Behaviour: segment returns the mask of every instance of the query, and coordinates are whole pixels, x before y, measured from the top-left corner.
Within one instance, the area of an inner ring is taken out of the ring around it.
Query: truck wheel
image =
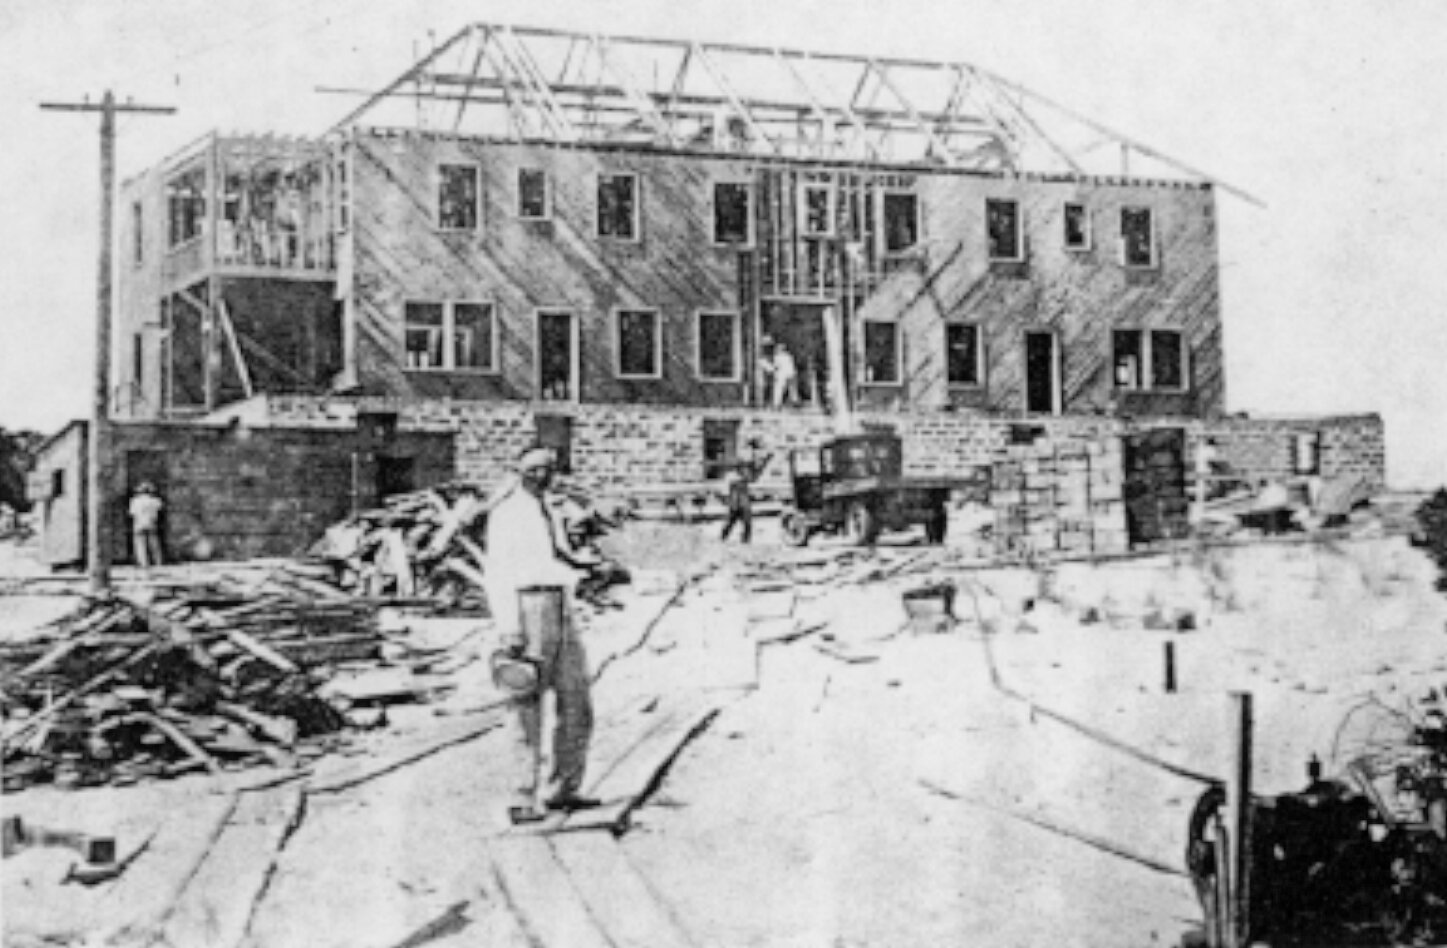
[[[849,539],[856,545],[872,545],[881,531],[877,513],[866,501],[856,501],[851,505],[847,514],[846,529]]]
[[[948,513],[944,507],[938,507],[930,514],[929,518],[925,523],[925,535],[928,543],[938,545],[944,542],[948,529]]]
[[[792,512],[784,515],[781,524],[784,540],[789,546],[800,547],[807,545],[812,532],[806,519],[803,515],[797,512]]]

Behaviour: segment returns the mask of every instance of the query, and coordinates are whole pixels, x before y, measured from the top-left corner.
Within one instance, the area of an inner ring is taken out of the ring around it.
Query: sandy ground
[[[757,651],[741,637],[740,620],[759,600],[744,593],[740,572],[769,553],[770,527],[763,524],[755,549],[725,548],[699,529],[638,525],[614,549],[650,585],[711,562],[722,566],[690,589],[642,648],[628,652],[624,640],[657,597],[629,594],[629,608],[594,627],[595,657],[622,654],[597,687],[601,720],[651,694],[723,688],[732,696],[710,728],[689,745],[619,845],[697,945],[1174,945],[1201,917],[1182,867],[1186,818],[1202,784],[1169,770],[1224,775],[1231,748],[1229,691],[1248,690],[1255,699],[1258,791],[1298,790],[1310,754],[1332,763],[1341,723],[1367,696],[1398,705],[1447,682],[1446,599],[1432,591],[1433,568],[1401,538],[1259,545],[1055,569],[1045,576],[1004,569],[917,575],[857,587],[801,587],[791,615],[819,632]],[[466,902],[467,918],[424,943],[439,946],[516,943],[487,894],[488,846],[498,835],[504,731],[495,730],[351,790],[311,797],[250,920],[248,945],[415,946],[407,934]],[[162,818],[202,811],[222,787],[195,777],[165,785],[65,793],[36,789],[3,798],[4,811],[52,819],[72,813],[122,834],[143,834]],[[51,854],[27,854],[4,864],[7,943],[35,943],[26,932],[104,929],[107,907],[95,891],[81,914],[52,883],[65,860]],[[963,622],[947,635],[901,635],[903,590],[937,577],[960,585]],[[351,754],[383,754],[392,742],[486,717],[462,714],[471,679],[450,708],[416,708]],[[1190,611],[1195,628],[1185,631],[1147,629],[1143,617]],[[1162,656],[1168,640],[1176,649],[1179,691],[1165,693]],[[8,635],[37,615],[34,604],[0,615]]]

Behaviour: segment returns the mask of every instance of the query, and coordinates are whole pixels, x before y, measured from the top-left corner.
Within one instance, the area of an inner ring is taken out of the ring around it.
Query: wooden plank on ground
[[[98,936],[97,943],[126,945],[153,942],[156,930],[206,860],[212,846],[224,832],[241,800],[236,794],[208,796],[170,813],[150,846],[113,886],[104,899],[98,917],[112,920],[109,928]]]
[[[591,770],[596,775],[584,787],[584,794],[602,800],[603,806],[570,815],[560,828],[564,832],[587,829],[606,829],[616,832],[623,832],[632,813],[652,790],[663,773],[694,736],[701,732],[729,699],[719,690],[672,697],[660,708],[657,717],[643,723],[636,738],[610,759],[596,761]]]
[[[502,899],[530,937],[531,942],[541,948],[609,948],[612,944],[584,903],[570,878],[556,859],[544,836],[501,837],[489,844],[495,884]]]
[[[233,948],[242,944],[254,910],[271,876],[281,847],[303,815],[303,793],[295,787],[286,789],[245,794],[227,826],[164,924],[161,943],[178,946],[189,945]]]
[[[607,835],[590,833],[552,836],[549,841],[556,859],[571,878],[583,901],[612,944],[621,948],[657,948],[662,945],[684,948],[698,944],[686,931],[670,909],[633,865],[617,840]]]

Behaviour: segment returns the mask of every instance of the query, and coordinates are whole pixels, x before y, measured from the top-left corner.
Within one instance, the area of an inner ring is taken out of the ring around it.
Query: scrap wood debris
[[[389,498],[383,507],[359,513],[333,526],[305,560],[286,567],[287,572],[325,581],[354,595],[373,597],[422,598],[447,604],[451,608],[482,607],[485,603],[485,528],[488,512],[508,488],[499,489],[491,498],[480,484],[465,481]],[[548,499],[554,518],[571,544],[573,555],[590,570],[579,590],[579,598],[599,604],[607,601],[604,592],[611,585],[628,582],[628,573],[598,550],[597,542],[632,516],[632,507],[624,502],[598,502],[576,490],[564,489]]]
[[[133,783],[145,778],[170,777],[195,770],[215,772],[259,764],[293,766],[334,747],[355,703],[344,692],[324,693],[324,684],[344,667],[377,659],[385,642],[370,604],[341,601],[306,603],[281,597],[227,598],[205,591],[144,606],[121,599],[93,600],[87,610],[62,622],[52,634],[0,646],[0,709],[3,713],[3,788],[7,792],[45,781],[64,787]]]

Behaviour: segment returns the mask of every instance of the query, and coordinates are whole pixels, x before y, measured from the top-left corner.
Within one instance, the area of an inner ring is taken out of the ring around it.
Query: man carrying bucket
[[[488,600],[502,638],[502,651],[493,657],[497,682],[513,695],[512,767],[517,779],[508,815],[514,825],[541,821],[549,810],[567,812],[599,805],[579,795],[593,723],[589,669],[572,618],[571,593],[581,574],[567,555],[545,503],[546,492],[553,480],[556,464],[552,450],[536,446],[519,457],[518,481],[491,509],[486,529]],[[545,782],[538,779],[542,756],[542,721],[544,697],[552,692],[557,716],[552,741],[553,772]]]

